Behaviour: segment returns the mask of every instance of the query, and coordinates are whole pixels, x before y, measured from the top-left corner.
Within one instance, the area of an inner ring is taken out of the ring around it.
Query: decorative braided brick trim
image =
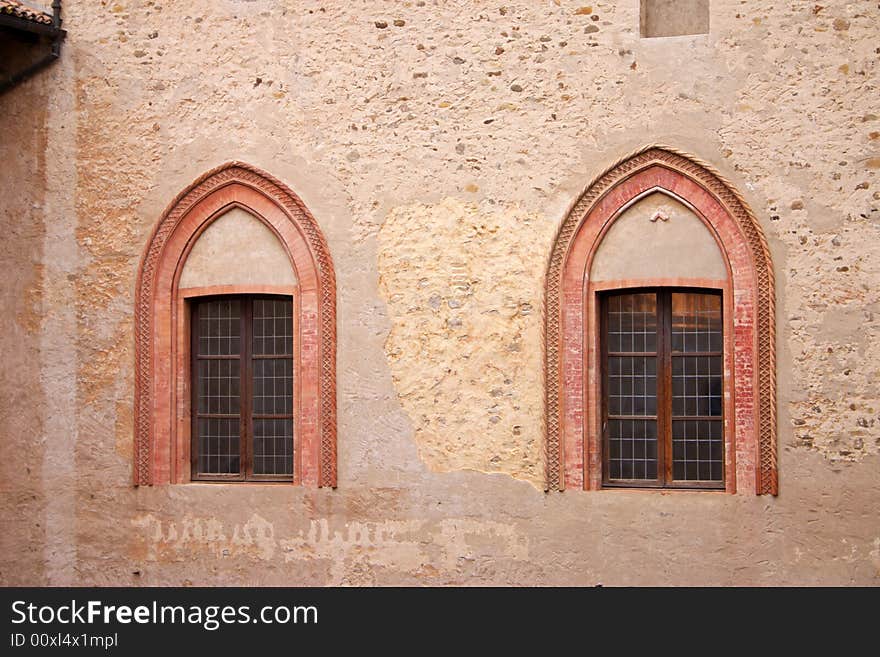
[[[136,360],[134,481],[136,485],[166,484],[167,472],[157,479],[156,466],[157,460],[156,427],[158,408],[171,412],[163,401],[155,398],[156,344],[166,337],[167,327],[157,325],[156,310],[157,295],[173,295],[172,289],[159,290],[157,278],[163,264],[179,271],[183,262],[163,263],[163,258],[179,257],[166,252],[166,246],[176,230],[195,207],[215,194],[221,194],[237,185],[257,192],[282,212],[304,239],[317,283],[317,303],[314,310],[318,340],[320,416],[317,423],[320,436],[319,459],[316,481],[317,486],[336,487],[336,395],[335,362],[336,358],[335,275],[327,244],[317,222],[300,199],[280,181],[263,171],[244,163],[234,161],[222,165],[204,174],[174,199],[164,211],[150,239],[141,263],[137,280],[135,318]],[[284,244],[289,253],[293,247],[289,244]],[[231,192],[229,202],[236,201]]]
[[[754,295],[754,309],[744,305],[742,311],[753,315],[757,338],[751,363],[740,374],[752,373],[755,377],[754,398],[757,421],[755,489],[756,494],[777,494],[775,321],[774,275],[768,247],[760,225],[745,201],[712,166],[692,156],[664,146],[647,146],[617,161],[587,187],[568,213],[559,230],[549,262],[546,283],[545,329],[546,433],[546,488],[562,490],[566,488],[562,448],[563,424],[562,394],[567,383],[562,368],[562,337],[565,330],[583,330],[583,319],[573,328],[563,326],[561,297],[565,267],[570,248],[587,218],[601,201],[620,207],[629,200],[622,188],[619,199],[610,196],[618,187],[640,172],[658,165],[697,184],[719,203],[738,228],[743,244],[725,244],[729,252],[739,247],[747,256],[755,289],[747,292]]]

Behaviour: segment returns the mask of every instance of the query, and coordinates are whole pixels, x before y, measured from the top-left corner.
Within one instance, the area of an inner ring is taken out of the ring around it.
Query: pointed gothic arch
[[[188,430],[189,406],[188,383],[188,315],[185,311],[185,294],[178,289],[183,266],[198,237],[212,222],[233,208],[240,208],[262,222],[280,242],[295,274],[298,311],[293,323],[298,334],[299,355],[294,371],[299,417],[300,476],[296,482],[308,486],[336,486],[336,380],[335,275],[327,244],[318,224],[299,197],[276,178],[246,163],[228,162],[204,174],[176,197],[163,213],[152,234],[141,261],[137,280],[135,315],[136,367],[134,418],[134,483],[141,486],[189,481]],[[275,292],[264,287],[225,287],[202,291],[211,294]]]
[[[610,226],[632,202],[656,190],[687,205],[712,233],[726,261],[728,276],[725,289],[725,367],[732,421],[725,437],[726,491],[777,495],[775,334],[773,266],[762,228],[742,197],[709,164],[665,146],[648,146],[614,164],[589,185],[564,219],[552,250],[546,282],[545,352],[547,489],[595,489],[601,487],[599,395],[597,287],[590,283],[590,264]]]

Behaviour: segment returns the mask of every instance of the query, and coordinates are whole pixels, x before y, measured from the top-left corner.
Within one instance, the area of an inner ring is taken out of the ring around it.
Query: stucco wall
[[[230,285],[296,285],[296,278],[290,260],[281,243],[271,230],[258,219],[240,208],[233,208],[214,220],[198,237],[187,258],[180,276],[179,288]]]
[[[245,1],[129,2],[65,2],[67,38],[59,64],[0,98],[0,111],[14,118],[2,143],[4,316],[0,340],[10,374],[2,383],[3,476],[1,581],[5,584],[481,583],[608,584],[876,584],[880,579],[880,453],[878,379],[880,121],[877,116],[876,1],[780,2],[714,0],[709,37],[640,40],[638,2],[316,2]],[[719,168],[746,197],[768,236],[776,270],[779,397],[780,496],[772,499],[711,493],[614,491],[542,493],[543,394],[541,340],[544,271],[556,229],[584,186],[609,164],[644,144],[660,142],[694,153]],[[335,491],[251,484],[132,488],[133,287],[144,246],[164,207],[197,176],[233,158],[268,170],[300,195],[325,232],[336,265],[338,293],[339,487]]]
[[[653,193],[637,201],[623,212],[614,222],[603,237],[590,270],[590,279],[595,282],[627,279],[674,278],[700,278],[722,280],[727,278],[726,264],[715,239],[703,222],[688,208],[666,194]]]
[[[0,241],[0,260],[3,266],[3,284],[0,288],[0,331],[2,335],[3,375],[0,379],[0,434],[5,453],[16,457],[0,459],[0,489],[2,497],[4,527],[11,527],[5,520],[12,517],[40,519],[34,522],[19,523],[15,531],[0,532],[0,576],[5,578],[17,571],[27,572],[33,578],[44,577],[44,554],[42,550],[21,550],[24,545],[45,545],[44,446],[40,438],[44,433],[46,400],[41,385],[42,366],[49,364],[40,360],[44,322],[43,307],[47,293],[43,249],[47,228],[44,217],[49,210],[46,206],[46,111],[47,95],[42,88],[29,88],[2,99],[4,111],[13,113],[16,120],[7,123],[0,146],[3,182],[3,200],[0,204],[0,220],[5,238]],[[10,188],[12,179],[22,182]]]

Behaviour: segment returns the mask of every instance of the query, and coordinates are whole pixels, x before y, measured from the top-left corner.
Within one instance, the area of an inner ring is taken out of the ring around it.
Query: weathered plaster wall
[[[251,214],[239,208],[233,208],[214,220],[198,237],[184,264],[179,283],[180,288],[213,286],[258,284],[269,285],[296,285],[296,277],[289,258],[281,243],[268,227]]]
[[[0,111],[17,117],[3,142],[4,301],[3,354],[15,365],[2,383],[2,479],[2,583],[181,584],[245,583],[876,584],[880,579],[880,404],[876,392],[879,341],[880,121],[877,117],[877,0],[773,3],[714,0],[709,36],[640,40],[638,2],[355,2],[255,0],[65,2],[68,38],[60,64],[0,98]],[[586,183],[617,158],[651,141],[669,144],[713,162],[745,196],[768,235],[777,273],[780,497],[625,491],[543,494],[541,335],[544,269],[556,229]],[[337,267],[339,315],[339,487],[336,491],[277,486],[195,485],[132,488],[133,288],[143,246],[164,207],[199,174],[235,158],[270,171],[298,193],[322,225]]]
[[[3,374],[0,378],[0,433],[5,454],[18,457],[0,459],[0,491],[3,501],[0,522],[7,530],[0,533],[0,579],[10,583],[26,582],[28,577],[42,577],[44,568],[42,551],[21,550],[23,545],[41,545],[45,544],[43,472],[43,417],[39,411],[45,404],[39,369],[32,361],[40,352],[43,305],[45,300],[43,244],[46,228],[44,224],[46,176],[46,93],[43,85],[34,85],[13,97],[2,101],[7,116],[0,145],[0,159],[3,163],[3,201],[0,205],[0,229],[5,237],[0,242],[0,260],[3,264],[3,283],[0,287],[0,332],[3,336]],[[36,521],[21,525],[14,534],[8,530],[15,517],[40,518]],[[12,179],[19,181],[14,191],[8,185]]]
[[[727,278],[726,264],[716,241],[703,222],[686,206],[665,194],[653,193],[641,199],[625,210],[613,223],[603,238],[591,267],[590,276],[592,282],[644,278],[702,278],[722,280]]]

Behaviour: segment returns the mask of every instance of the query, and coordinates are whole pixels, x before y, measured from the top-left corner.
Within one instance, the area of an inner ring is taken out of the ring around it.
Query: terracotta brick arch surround
[[[666,194],[689,206],[712,233],[727,263],[728,279],[715,285],[724,290],[725,339],[724,380],[731,383],[725,416],[731,418],[725,429],[725,489],[729,492],[777,495],[774,293],[773,267],[762,228],[741,196],[709,165],[667,147],[649,146],[616,163],[590,184],[565,218],[554,244],[546,279],[545,338],[547,489],[596,489],[601,487],[600,421],[598,395],[600,376],[596,293],[604,286],[592,284],[589,278],[591,261],[611,223],[635,200],[655,191]],[[694,281],[651,281],[660,285],[696,285]],[[627,281],[619,281],[620,287],[631,286]]]
[[[334,271],[328,248],[317,222],[299,198],[281,182],[261,170],[239,162],[230,162],[210,171],[191,184],[166,208],[153,232],[141,262],[137,283],[135,316],[136,359],[134,483],[139,486],[189,481],[189,410],[187,350],[188,314],[178,283],[187,255],[198,237],[212,221],[234,207],[242,208],[262,221],[280,239],[297,277],[295,293],[299,308],[294,321],[300,351],[294,371],[300,414],[297,420],[298,474],[294,481],[307,486],[336,486],[336,391],[335,372],[336,344]],[[209,293],[267,292],[271,289],[217,289]]]

